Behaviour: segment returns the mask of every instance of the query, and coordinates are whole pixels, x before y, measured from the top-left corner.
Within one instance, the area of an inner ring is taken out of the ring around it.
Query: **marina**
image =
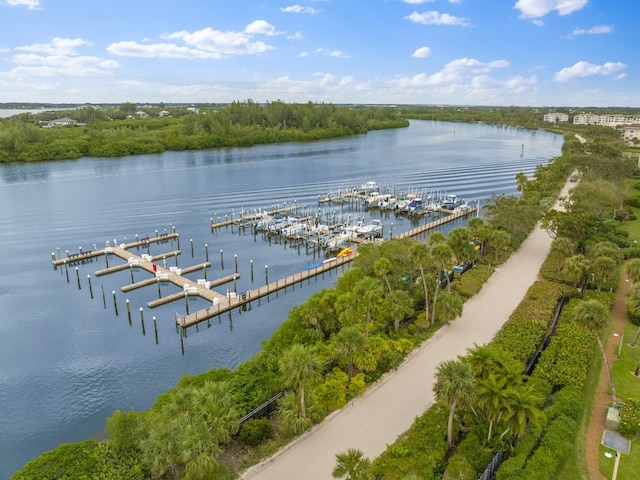
[[[136,255],[129,250],[145,246],[148,250],[151,244],[165,242],[171,239],[179,239],[179,235],[172,226],[171,232],[125,244],[112,245],[107,241],[103,250],[80,251],[76,253],[69,253],[63,258],[57,258],[52,254],[54,267],[65,266],[88,259],[104,256],[107,264],[109,255],[115,255],[126,262],[94,271],[97,277],[125,270],[131,270],[131,283],[120,287],[125,292],[156,284],[158,288],[158,298],[147,302],[147,308],[154,308],[165,304],[185,299],[186,314],[175,313],[175,322],[181,334],[189,327],[236,308],[241,308],[254,301],[271,294],[288,288],[351,262],[357,255],[357,251],[352,250],[351,245],[362,245],[374,239],[382,236],[382,223],[375,220],[367,226],[362,222],[358,222],[344,233],[331,236],[324,246],[328,252],[341,250],[338,255],[309,265],[301,271],[270,283],[268,281],[268,270],[266,266],[266,284],[238,294],[235,283],[240,277],[236,269],[235,273],[211,281],[207,279],[207,268],[212,265],[208,262],[179,269],[177,257],[182,251],[176,250],[154,255],[146,254]],[[408,231],[399,234],[396,238],[405,238],[414,237],[473,213],[478,213],[478,209],[467,208],[449,212],[444,216]],[[189,313],[189,296],[197,296],[208,302],[208,307]],[[169,282],[180,288],[178,292],[162,296],[160,284]],[[133,269],[143,270],[153,276],[137,282],[133,281]],[[233,282],[233,288],[228,287],[226,293],[218,293],[213,288]],[[202,271],[203,277],[194,281],[184,276],[189,273]],[[166,259],[172,257],[176,258],[176,265],[167,268]],[[290,234],[283,233],[293,222],[278,232],[290,238]],[[304,224],[308,221],[308,217],[294,221]],[[379,228],[379,233],[374,233],[375,228]],[[162,259],[163,265],[156,264]]]
[[[237,295],[276,283],[337,255],[302,241],[234,225],[211,229],[209,219],[255,208],[272,212],[277,204],[299,205],[295,217],[314,216],[316,208],[323,208],[322,224],[333,225],[332,219],[368,223],[381,220],[384,240],[434,221],[445,214],[407,215],[377,207],[365,209],[361,199],[349,198],[340,203],[318,203],[318,195],[375,179],[392,192],[415,192],[425,200],[431,192],[456,193],[459,198],[478,199],[483,206],[491,194],[518,194],[515,176],[519,171],[529,174],[560,152],[563,136],[508,127],[413,121],[408,129],[378,131],[346,139],[199,151],[172,152],[120,158],[87,158],[66,162],[43,162],[0,166],[0,201],[2,205],[0,244],[7,273],[0,280],[0,307],[6,314],[0,328],[0,360],[3,364],[0,430],[0,478],[8,478],[29,459],[60,444],[102,437],[106,420],[116,410],[144,410],[185,375],[196,375],[212,368],[235,368],[258,351],[296,306],[324,288],[332,288],[343,267],[335,268],[184,329],[188,337],[180,337],[175,314],[187,316],[185,298],[149,308],[148,303],[159,298],[155,275],[137,266],[97,277],[95,271],[127,261],[110,253],[52,267],[51,252],[57,259],[78,253],[104,249],[107,238],[112,245],[129,244],[138,239],[160,237],[167,225],[174,224],[180,236],[128,249],[128,253],[158,255],[179,249],[181,254],[166,259],[167,269],[178,265],[183,276],[195,281],[204,277],[201,265],[209,261],[205,273],[211,289],[225,296],[227,289],[234,291],[233,280],[214,288],[213,281],[235,274],[238,264]],[[191,294],[188,299],[189,315],[212,307],[212,302]],[[162,297],[183,291],[171,282],[160,282]],[[435,228],[445,234],[464,223],[463,218]],[[124,291],[124,287],[153,278],[149,285]],[[524,158],[520,157],[522,143],[527,144]],[[162,257],[154,263],[164,267]]]

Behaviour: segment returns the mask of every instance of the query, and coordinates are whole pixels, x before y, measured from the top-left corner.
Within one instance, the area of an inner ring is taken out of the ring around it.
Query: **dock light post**
[[[222,270],[224,270],[224,262],[223,251],[221,248],[220,253],[221,269]]]

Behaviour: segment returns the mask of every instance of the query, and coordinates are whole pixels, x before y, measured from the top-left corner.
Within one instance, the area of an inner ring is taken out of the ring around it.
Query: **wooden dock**
[[[302,282],[316,276],[351,262],[357,253],[348,256],[328,259],[322,263],[322,264],[268,284],[248,291],[246,293],[224,296],[205,309],[202,309],[184,316],[180,315],[176,315],[176,323],[178,327],[186,328],[213,317],[231,310],[278,291]]]
[[[108,245],[103,249],[95,249],[88,251],[84,251],[80,250],[79,252],[69,253],[63,258],[55,258],[55,254],[52,254],[52,262],[55,267],[67,264],[71,264],[91,259],[112,253],[113,246]],[[142,246],[147,246],[153,243],[159,243],[175,239],[179,239],[179,234],[175,232],[168,233],[162,233],[155,237],[147,237],[128,243],[120,245],[120,248],[126,250]]]
[[[292,205],[274,209],[270,211],[265,210],[256,212],[256,211],[245,212],[243,211],[237,214],[232,214],[231,217],[225,216],[225,220],[220,220],[219,216],[217,220],[212,217],[211,220],[211,229],[214,229],[232,225],[241,225],[248,222],[251,223],[267,217],[279,214],[284,214],[292,211],[295,212],[298,208],[297,203]]]
[[[357,255],[357,250],[354,253],[343,257],[327,259],[322,264],[260,287],[250,290],[245,293],[232,296],[225,296],[209,307],[186,315],[176,315],[176,325],[181,328],[186,328],[246,304],[280,290],[287,288],[333,269],[350,263]],[[396,236],[393,238],[404,238],[413,237],[476,212],[473,209],[461,212],[456,212]]]

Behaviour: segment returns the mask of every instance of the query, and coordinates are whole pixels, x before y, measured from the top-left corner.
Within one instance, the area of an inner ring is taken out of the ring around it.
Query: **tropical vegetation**
[[[555,478],[567,459],[557,452],[569,451],[585,408],[585,391],[589,366],[597,355],[598,333],[606,328],[623,258],[640,256],[620,226],[634,217],[620,186],[638,173],[634,163],[622,157],[619,140],[602,127],[586,145],[566,134],[562,157],[537,168],[533,179],[519,179],[520,196],[502,195],[489,199],[485,219],[477,218],[446,236],[434,232],[427,241],[395,240],[361,247],[352,267],[330,288],[317,293],[291,311],[288,318],[265,344],[260,352],[233,371],[218,368],[196,376],[184,376],[176,388],[160,396],[148,412],[117,412],[107,421],[107,441],[64,445],[29,462],[13,479],[94,477],[99,478],[235,478],[239,471],[265,457],[361,393],[383,374],[399,365],[407,354],[445,323],[456,320],[464,300],[474,295],[494,270],[523,241],[539,219],[555,239],[542,275],[490,345],[473,347],[466,355],[440,365],[435,388],[436,401],[386,453],[371,461],[354,448],[336,457],[335,478],[477,478],[496,451],[502,450],[507,457],[497,478]],[[565,203],[565,215],[548,212],[566,178],[577,169],[581,180]],[[447,271],[460,262],[474,266],[449,283]],[[247,418],[247,414],[270,399],[275,401]]]

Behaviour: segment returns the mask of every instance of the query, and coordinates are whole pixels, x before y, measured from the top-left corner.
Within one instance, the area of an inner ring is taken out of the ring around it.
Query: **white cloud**
[[[480,62],[479,60],[471,58],[462,58],[453,61],[446,64],[442,70],[430,75],[423,73],[418,74],[412,77],[407,77],[396,79],[393,83],[400,87],[422,87],[443,85],[448,84],[457,84],[467,82],[475,76],[480,75],[484,75],[497,68],[505,68],[509,66],[508,62],[504,60],[498,60],[490,62]]]
[[[298,5],[293,5],[291,6],[286,7],[279,9],[283,12],[288,13],[296,13],[315,14],[320,12],[320,10],[318,10],[312,7],[305,7]]]
[[[209,27],[192,32],[181,31],[161,36],[165,40],[181,41],[185,45],[169,42],[143,44],[133,41],[123,41],[113,43],[106,48],[109,53],[120,56],[155,58],[206,59],[218,59],[233,55],[253,55],[265,52],[273,49],[273,47],[261,41],[254,41],[253,36],[257,34],[272,35],[277,35],[275,28],[263,20],[257,20],[248,25],[243,32],[222,32]]]
[[[580,61],[570,67],[564,68],[555,74],[555,80],[559,82],[566,82],[582,78],[593,76],[614,76],[618,79],[625,76],[622,71],[626,69],[628,65],[618,62],[607,62],[602,65],[597,65],[584,61]]]
[[[90,46],[93,44],[80,38],[73,39],[54,37],[49,43],[43,44],[36,44],[16,47],[16,50],[43,53],[51,55],[75,55],[77,47],[86,46]]]
[[[318,53],[333,57],[344,58],[349,58],[350,56],[340,50],[332,50],[321,48],[319,48],[313,51],[316,53]]]
[[[417,58],[426,58],[430,56],[431,54],[431,50],[429,47],[425,46],[426,47],[421,47],[415,50],[413,54],[412,53],[412,57]]]
[[[427,3],[431,3],[435,1],[436,0],[401,0],[405,3],[415,5],[419,5]]]
[[[582,35],[586,35],[603,34],[610,33],[613,31],[612,27],[605,25],[599,25],[586,29],[576,29],[572,31],[569,35],[569,37],[574,37]]]
[[[223,54],[213,51],[209,51],[181,46],[171,43],[164,43],[142,44],[132,41],[122,41],[108,45],[107,50],[110,54],[127,57],[177,59],[218,59],[223,58]]]
[[[40,8],[40,0],[8,0],[5,2],[9,5],[14,6],[25,6],[29,9],[31,10]]]
[[[580,10],[588,4],[588,0],[518,0],[514,6],[514,8],[520,10],[521,14],[520,15],[521,18],[537,18],[542,17],[555,10],[560,16],[570,14]]]
[[[47,56],[32,54],[18,54],[13,57],[13,62],[19,65],[19,66],[2,75],[17,78],[28,76],[51,77],[63,75],[68,76],[76,76],[81,77],[110,75],[113,69],[118,68],[118,63],[112,60],[106,60],[98,57],[90,56],[79,56],[73,57],[57,55]]]
[[[404,18],[410,21],[425,25],[445,25],[466,26],[470,26],[471,24],[467,18],[453,16],[447,13],[440,13],[436,11],[430,11],[419,13],[414,11],[409,15]]]
[[[300,40],[304,38],[301,32],[300,31],[296,31],[293,35],[288,35],[286,38],[289,40]]]
[[[85,77],[111,75],[112,71],[119,66],[116,61],[88,55],[78,55],[77,48],[85,46],[92,46],[91,42],[78,38],[73,39],[56,37],[48,43],[18,46],[14,49],[19,52],[10,59],[17,66],[8,71],[1,74],[4,78],[18,78],[23,79],[28,76],[46,77],[67,76]]]
[[[245,28],[245,32],[250,35],[261,34],[269,36],[279,35],[274,26],[263,20],[256,20],[250,24]]]

